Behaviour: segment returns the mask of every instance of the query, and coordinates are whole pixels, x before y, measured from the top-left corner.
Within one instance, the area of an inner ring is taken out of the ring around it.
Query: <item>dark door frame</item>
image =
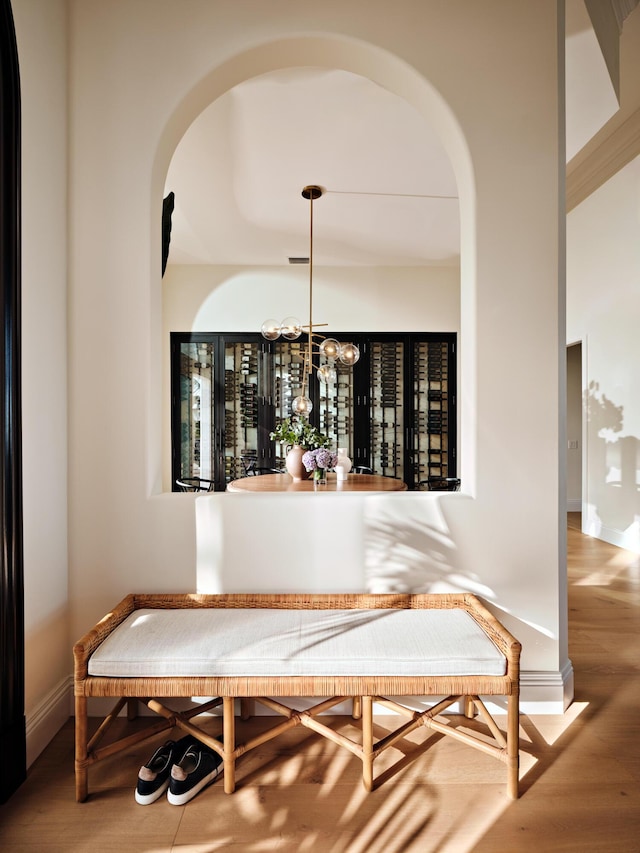
[[[24,594],[22,504],[21,373],[21,110],[19,68],[15,30],[10,0],[0,0],[0,172],[0,386],[0,512],[2,523],[2,545],[0,557],[0,802],[5,802],[26,778],[26,731],[24,707]]]

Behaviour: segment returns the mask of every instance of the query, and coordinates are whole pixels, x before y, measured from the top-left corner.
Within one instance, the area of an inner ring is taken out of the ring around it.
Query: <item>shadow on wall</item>
[[[428,593],[471,592],[489,600],[496,599],[494,591],[480,582],[478,576],[462,570],[458,562],[458,552],[451,538],[449,528],[443,513],[441,496],[418,501],[391,500],[382,496],[367,503],[364,522],[364,547],[366,592],[371,593]]]
[[[640,551],[640,492],[638,478],[640,470],[640,440],[633,435],[617,436],[623,429],[623,406],[617,406],[600,391],[599,383],[592,381],[585,393],[585,409],[589,426],[588,465],[589,478],[586,532],[599,537],[605,529],[625,535],[623,547]]]

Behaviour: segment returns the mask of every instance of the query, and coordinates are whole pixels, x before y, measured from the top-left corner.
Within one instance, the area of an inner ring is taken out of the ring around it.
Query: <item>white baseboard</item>
[[[590,531],[588,523],[586,533],[595,537],[603,541],[636,554],[640,553],[640,536],[636,525],[625,531],[622,531],[604,526],[599,526],[597,530]]]
[[[73,677],[70,675],[61,680],[40,702],[26,717],[26,736],[27,768],[32,764],[61,728],[69,719],[72,714]]]
[[[573,700],[574,690],[574,674],[571,661],[568,660],[560,671],[522,671],[520,679],[520,707],[521,713],[547,715],[564,713]]]
[[[566,512],[582,512],[582,499],[567,499],[566,503],[567,507]]]

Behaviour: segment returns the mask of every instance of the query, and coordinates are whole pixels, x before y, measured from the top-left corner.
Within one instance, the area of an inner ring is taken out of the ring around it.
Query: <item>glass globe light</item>
[[[313,406],[312,401],[304,395],[295,397],[292,403],[292,414],[307,415],[311,413]]]
[[[292,316],[284,319],[280,326],[280,331],[283,337],[289,340],[296,340],[302,333],[302,326],[300,320]]]
[[[327,384],[335,382],[337,378],[337,372],[335,368],[332,364],[325,364],[320,366],[317,371],[319,379]]]
[[[340,355],[341,349],[340,342],[333,338],[325,338],[319,346],[319,352],[329,359],[335,359]]]
[[[268,319],[262,324],[261,331],[263,337],[268,340],[272,341],[277,339],[280,334],[280,324],[274,319]]]
[[[360,359],[360,352],[358,347],[351,343],[346,343],[341,345],[340,349],[339,358],[343,364],[351,366],[355,364]]]

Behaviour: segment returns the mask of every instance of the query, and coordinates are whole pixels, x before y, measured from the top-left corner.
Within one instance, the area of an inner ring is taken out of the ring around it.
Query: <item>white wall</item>
[[[640,310],[640,157],[627,166],[569,214],[567,228],[567,340],[582,339],[586,371],[586,438],[583,531],[640,554],[640,396],[638,319]]]
[[[460,324],[460,272],[458,267],[353,267],[343,268],[314,266],[314,322],[327,322],[334,331],[458,331]],[[169,263],[162,283],[163,303],[163,335],[171,331],[226,331],[259,332],[262,322],[273,314],[280,320],[282,315],[293,314],[304,320],[308,317],[308,266],[250,268],[195,265],[176,265]]]
[[[174,265],[169,263],[162,283],[163,305],[163,419],[163,485],[166,492],[171,489],[169,344],[171,332],[199,331],[206,332],[230,331],[258,333],[264,320],[274,315],[279,320],[290,314],[306,320],[308,316],[308,267],[252,268],[191,265]],[[382,268],[371,267],[325,268],[314,266],[314,322],[327,322],[331,331],[411,332],[416,331],[460,332],[460,276],[458,267]]]
[[[564,328],[560,329],[562,222],[559,212],[556,2],[518,5],[506,0],[444,4],[437,0],[372,1],[365,6],[340,2],[191,0],[188,13],[172,0],[70,0],[70,124],[68,361],[69,369],[69,533],[71,636],[78,637],[128,591],[192,590],[196,587],[195,514],[190,495],[162,494],[163,363],[160,224],[162,194],[170,156],[191,121],[214,97],[251,75],[286,66],[311,64],[362,73],[409,101],[435,125],[448,148],[459,183],[461,203],[461,441],[468,494],[449,501],[445,523],[452,560],[487,591],[486,599],[524,643],[524,681],[557,701],[570,693],[563,577],[564,496],[558,490],[558,472],[565,464],[559,445],[559,376],[564,367]],[[415,532],[415,551],[423,547],[431,513],[417,493],[404,505]],[[392,547],[405,530],[393,503],[382,512]],[[246,537],[246,526],[223,518],[225,539]],[[55,184],[41,183],[38,188],[46,206],[59,202]],[[62,478],[51,472],[46,490],[54,506]],[[38,253],[43,234],[28,235],[24,251]],[[38,111],[48,93],[47,87],[29,95]],[[40,22],[31,19],[22,39],[34,40]],[[34,411],[28,429],[42,434],[42,418]],[[64,345],[64,330],[55,328],[55,349]],[[56,311],[60,311],[64,294],[55,292]],[[418,317],[418,326],[429,327],[429,317]],[[67,652],[55,662],[68,668]],[[49,147],[47,134],[40,134],[39,144]],[[301,569],[291,565],[292,584]],[[32,317],[30,335],[39,329]]]
[[[460,185],[463,256],[461,275],[461,383],[463,476],[475,498],[455,506],[456,553],[491,588],[496,607],[510,616],[525,644],[525,667],[557,673],[566,661],[559,591],[558,402],[558,125],[555,3],[517,6],[507,2],[443,4],[405,0],[395,7],[392,28],[387,4],[375,2],[362,9],[335,1],[310,6],[287,0],[274,5],[192,2],[188,18],[169,2],[153,2],[153,27],[148,26],[149,3],[143,0],[107,4],[87,0],[73,5],[72,149],[71,384],[87,395],[71,407],[70,440],[71,581],[74,601],[73,627],[80,629],[131,588],[188,589],[195,585],[193,506],[180,495],[161,495],[162,370],[159,215],[165,176],[173,150],[192,119],[220,92],[251,75],[288,65],[336,65],[370,77],[405,98],[437,125],[448,147]],[[90,363],[79,356],[90,350]]]
[[[24,514],[25,641],[27,760],[30,764],[69,714],[69,668],[70,652],[67,543],[67,430],[66,327],[67,228],[67,53],[66,4],[63,0],[13,0],[22,90],[22,303]]]

